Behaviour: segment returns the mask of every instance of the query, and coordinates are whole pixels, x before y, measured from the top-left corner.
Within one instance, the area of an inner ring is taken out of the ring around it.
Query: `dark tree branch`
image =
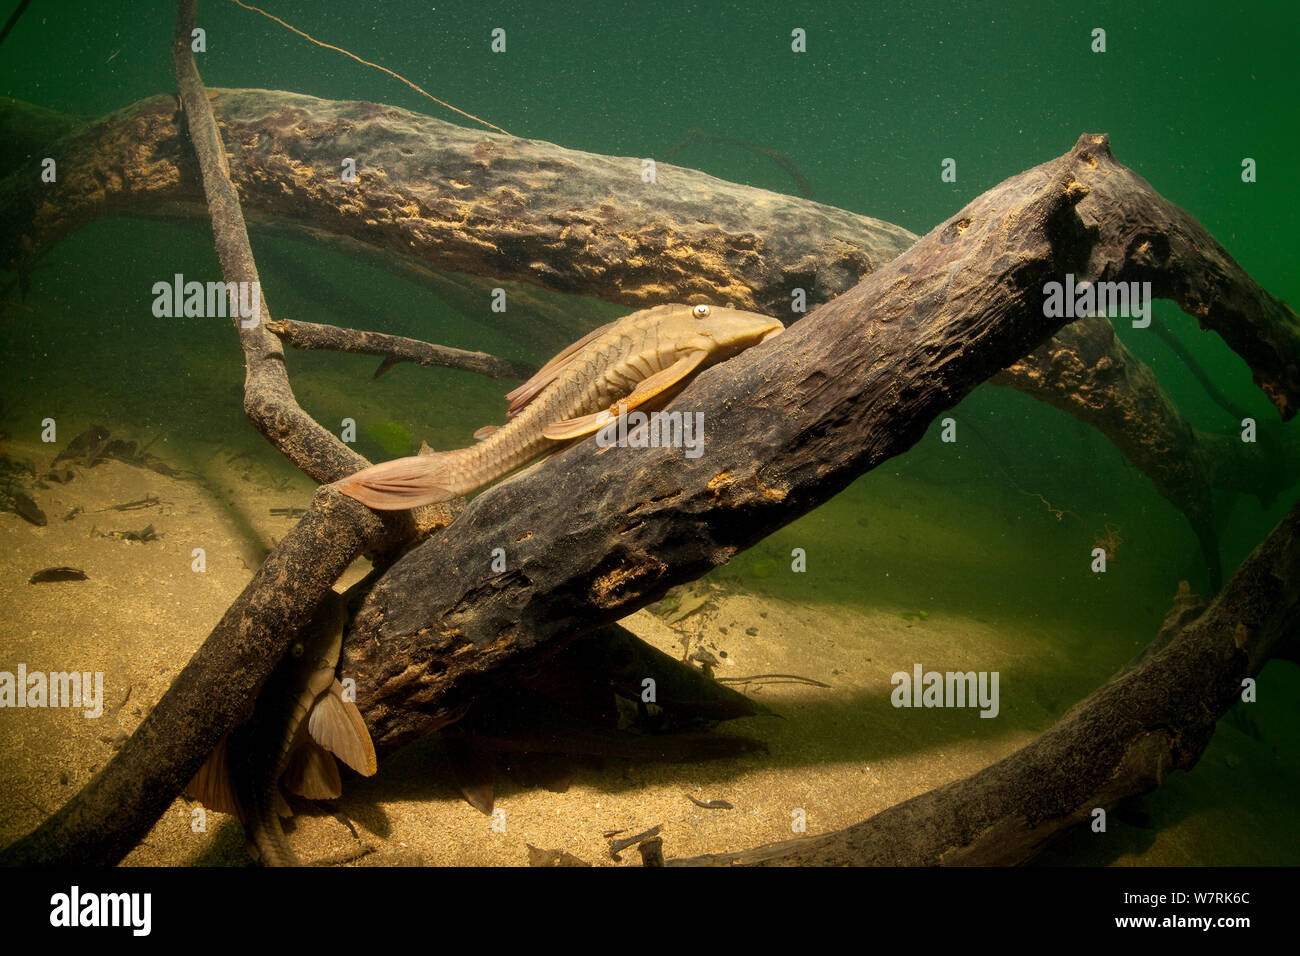
[[[528,379],[536,369],[527,365],[487,354],[432,344],[405,337],[370,331],[340,328],[335,326],[292,320],[268,322],[267,329],[293,348],[303,350],[313,349],[381,356],[385,358],[376,377],[394,364],[412,362],[423,366],[455,368],[479,373],[494,379],[507,378]]]
[[[288,381],[281,344],[266,326],[272,321],[270,310],[259,290],[259,321],[252,325],[235,319],[246,362],[245,410],[255,427],[285,456],[318,483],[330,483],[367,466],[368,462],[312,419],[299,407]],[[230,179],[226,151],[213,112],[190,50],[190,32],[194,25],[197,0],[181,0],[176,36],[173,41],[173,60],[191,141],[199,163],[208,212],[212,220],[215,245],[225,281],[247,283],[260,290],[260,281],[246,230],[239,194]]]

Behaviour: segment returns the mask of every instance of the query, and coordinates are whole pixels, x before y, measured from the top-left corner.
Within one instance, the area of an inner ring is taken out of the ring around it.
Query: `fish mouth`
[[[777,324],[758,339],[758,344],[765,342],[779,335],[785,331],[785,327],[781,324]]]

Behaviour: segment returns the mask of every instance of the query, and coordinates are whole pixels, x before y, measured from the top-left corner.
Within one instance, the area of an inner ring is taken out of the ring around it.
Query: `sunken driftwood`
[[[434,265],[637,305],[708,299],[787,316],[793,290],[804,289],[811,305],[829,300],[909,246],[917,237],[900,227],[804,200],[719,181],[702,173],[661,164],[653,184],[642,182],[640,160],[581,153],[545,143],[472,131],[388,106],[330,101],[275,91],[212,91],[213,107],[231,146],[230,172],[251,222],[265,231],[327,245],[463,299],[465,315],[481,314],[482,290],[461,289]],[[207,213],[173,99],[160,96],[81,126],[72,120],[36,124],[46,137],[15,142],[17,155],[59,155],[62,168],[78,171],[53,188],[19,172],[0,185],[0,259],[22,269],[67,232],[110,211],[165,216]],[[1043,350],[1077,371],[1068,384],[1116,399],[1137,415],[1116,416],[1091,403],[1061,400],[1058,383],[1028,361],[1011,366],[997,380],[1067,409],[1107,434],[1173,504],[1186,512],[1214,575],[1219,559],[1208,502],[1205,460],[1151,375],[1129,356],[1123,364],[1135,374],[1119,379],[1089,360],[1088,346],[1064,333]],[[1185,255],[1201,250],[1225,301],[1241,301],[1240,315],[1206,316],[1191,296],[1193,314],[1228,338],[1240,322],[1256,351],[1248,361],[1271,398],[1294,391],[1297,352],[1286,328],[1294,316],[1254,287],[1222,248],[1190,217],[1150,193],[1127,230],[1138,258],[1156,264],[1173,250]],[[1146,184],[1126,169],[1121,183],[1098,185],[1118,196],[1145,195]],[[1231,474],[1259,474],[1235,463],[1256,449],[1218,442],[1216,452],[1232,455]],[[342,183],[339,163],[345,156],[360,157],[360,182]],[[583,331],[563,316],[551,316],[567,343]],[[0,104],[0,117],[33,115],[34,108],[12,102]],[[1114,278],[1104,262],[1095,264],[1101,278]],[[47,137],[62,130],[64,139],[52,148]],[[1273,346],[1283,347],[1274,364],[1266,354]]]
[[[1241,697],[1243,679],[1256,675],[1269,659],[1287,652],[1300,627],[1300,508],[1298,504],[1241,566],[1207,609],[1187,622],[1177,619],[1190,597],[1181,594],[1155,643],[1162,645],[1067,712],[1057,724],[1026,747],[971,776],[917,796],[838,832],[741,851],[677,860],[671,865],[1014,865],[1030,859],[1065,830],[1090,821],[1096,808],[1111,810],[1124,799],[1155,790],[1172,769],[1191,770],[1209,743],[1218,719]]]
[[[386,105],[329,101],[282,91],[211,90],[212,107],[229,149],[229,172],[250,222],[269,219],[282,236],[299,227],[301,237],[315,241],[325,232],[447,269],[516,280],[638,307],[701,298],[786,317],[794,288],[804,288],[811,303],[830,300],[909,247],[917,237],[901,227],[806,200],[725,182],[695,171],[660,164],[653,184],[641,181],[641,160],[580,152],[538,141],[473,131]],[[109,213],[208,215],[175,98],[155,96],[78,128],[58,143],[33,145],[40,155],[57,155],[70,174],[53,187],[20,169],[0,186],[0,260],[17,267],[88,221]],[[1170,257],[1200,256],[1209,274],[1198,285],[1228,304],[1210,315],[1203,296],[1155,293],[1185,302],[1187,310],[1243,357],[1285,419],[1293,415],[1300,352],[1292,338],[1294,312],[1259,288],[1192,216],[1161,199],[1139,175],[1124,170],[1114,183],[1094,183],[1099,195],[1133,202],[1125,223],[1111,222],[1107,228],[1123,232],[1134,247],[1115,246],[1090,271],[1110,280],[1119,261],[1130,254],[1137,273],[1159,268]],[[343,183],[340,163],[359,156],[359,182]]]
[[[282,91],[211,90],[212,105],[229,152],[229,172],[250,221],[273,219],[282,235],[295,223],[305,238],[328,232],[447,269],[521,280],[564,292],[595,294],[636,307],[722,296],[739,308],[789,315],[790,289],[801,286],[818,300],[833,297],[909,246],[915,237],[903,228],[808,201],[732,184],[689,169],[659,164],[654,183],[643,182],[641,158],[599,156],[545,143],[467,129],[393,107],[370,103],[334,102]],[[4,232],[3,261],[42,250],[91,219],[113,212],[207,215],[175,97],[153,97],[85,126],[50,151],[70,173],[52,190],[25,176],[8,183],[0,199],[0,221],[17,227]],[[358,183],[343,182],[342,161],[357,159]]]
[[[1238,321],[1232,337],[1284,410],[1294,409],[1294,369],[1266,351],[1256,332],[1286,355],[1296,355],[1300,329],[1289,309],[1248,284],[1223,282],[1219,247],[1161,238],[1159,229],[1190,221],[1112,157],[1105,136],[1084,136],[1067,155],[1010,179],[979,198],[850,291],[821,307],[779,337],[699,376],[669,409],[706,412],[707,452],[694,460],[671,448],[610,448],[597,455],[587,441],[483,494],[442,534],[409,552],[385,573],[357,614],[344,649],[344,668],[359,680],[358,698],[378,747],[390,747],[452,721],[495,674],[587,629],[616,620],[707,571],[838,492],[857,476],[910,447],[940,412],[1055,333],[1062,320],[1044,317],[1043,285],[1072,272],[1079,281],[1147,279],[1209,325]],[[490,552],[505,548],[508,569],[494,574]]]

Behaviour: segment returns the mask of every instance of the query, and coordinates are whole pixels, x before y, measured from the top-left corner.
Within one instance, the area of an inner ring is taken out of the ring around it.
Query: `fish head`
[[[681,353],[702,349],[709,354],[710,364],[727,359],[784,331],[784,325],[778,320],[766,315],[735,309],[704,304],[675,306],[667,324],[671,327],[661,330],[661,336],[665,331]]]

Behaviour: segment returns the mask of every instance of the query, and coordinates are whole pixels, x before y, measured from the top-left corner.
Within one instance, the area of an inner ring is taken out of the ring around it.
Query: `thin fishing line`
[[[489,122],[456,107],[434,96],[401,75],[381,65],[366,60],[340,47],[320,41],[265,10],[238,0],[228,0],[240,7],[262,15],[321,47],[339,52],[362,64],[379,70],[401,81],[419,93],[442,106],[500,133],[510,135],[507,131]]]

